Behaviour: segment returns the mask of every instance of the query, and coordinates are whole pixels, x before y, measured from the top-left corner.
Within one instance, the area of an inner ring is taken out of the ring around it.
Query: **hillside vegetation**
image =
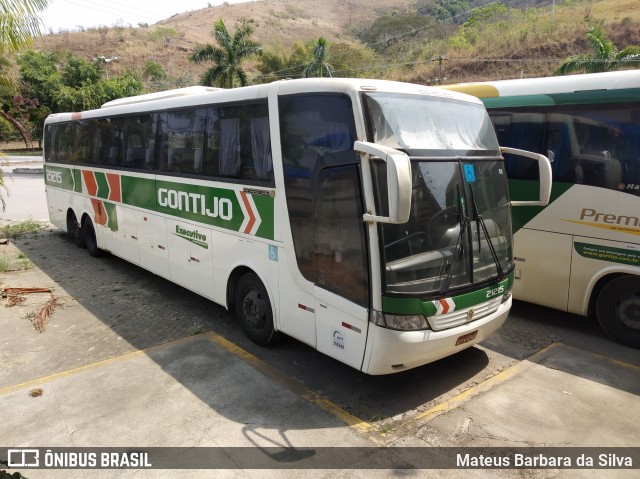
[[[636,0],[557,0],[553,15],[550,1],[517,0],[491,4],[485,0],[319,0],[311,3],[304,0],[263,0],[238,4],[228,4],[180,14],[153,25],[104,27],[85,31],[72,31],[48,34],[37,40],[35,47],[43,51],[67,51],[86,59],[102,56],[119,60],[106,66],[114,76],[131,69],[144,78],[146,91],[196,84],[207,65],[190,63],[187,57],[197,44],[215,43],[210,34],[213,22],[221,17],[231,31],[239,20],[248,20],[254,28],[254,37],[265,51],[290,56],[297,44],[323,37],[330,41],[330,55],[338,55],[353,48],[358,49],[357,60],[340,59],[350,67],[336,71],[335,75],[387,78],[428,84],[551,75],[566,57],[589,51],[585,35],[590,26],[601,22],[605,32],[619,48],[640,44],[640,2]],[[246,65],[250,82],[267,81],[260,72],[255,59]],[[470,9],[444,19],[437,7],[459,5]],[[163,75],[150,75],[148,68],[149,61],[161,67]],[[275,73],[268,80],[288,75]]]

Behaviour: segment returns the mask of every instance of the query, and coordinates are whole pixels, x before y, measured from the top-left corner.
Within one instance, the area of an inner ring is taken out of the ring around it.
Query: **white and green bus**
[[[514,211],[516,277],[513,291],[515,298],[585,316],[596,316],[603,329],[614,339],[631,346],[640,346],[640,70],[623,71],[547,78],[538,78],[455,85],[445,87],[475,95],[482,99],[489,113],[501,145],[543,153],[551,159],[553,175],[552,202],[545,208],[524,208]],[[506,163],[511,195],[515,200],[537,183],[537,173],[523,160],[514,161],[506,155]]]
[[[384,374],[405,370],[445,357],[479,342],[499,328],[509,313],[514,273],[510,203],[502,153],[483,103],[470,96],[409,84],[371,80],[308,79],[226,90],[197,87],[117,100],[90,112],[53,114],[46,120],[44,143],[46,189],[51,221],[95,256],[106,250],[235,311],[240,325],[251,340],[265,346],[283,332],[367,374]],[[540,162],[542,176],[549,179],[532,201],[548,201],[550,166],[545,156],[528,154]]]

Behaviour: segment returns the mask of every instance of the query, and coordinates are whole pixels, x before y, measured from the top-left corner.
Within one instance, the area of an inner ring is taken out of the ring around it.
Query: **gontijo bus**
[[[370,374],[386,374],[415,367],[456,352],[486,338],[504,322],[510,307],[513,276],[511,213],[504,163],[494,132],[482,102],[470,96],[408,84],[371,80],[305,79],[227,90],[198,87],[118,100],[90,112],[53,114],[46,120],[44,144],[46,189],[51,220],[94,256],[106,250],[235,311],[240,324],[251,340],[266,345],[284,332],[349,365]],[[551,172],[545,157],[529,154],[540,161],[544,179]],[[549,182],[541,191],[542,202],[548,199]]]
[[[521,208],[514,213],[516,274],[514,289],[515,298],[586,316],[596,315],[601,327],[613,338],[629,346],[640,347],[640,159],[640,69],[615,72],[458,85],[446,87],[479,96],[487,107],[501,145],[544,153],[551,160],[554,180],[551,204],[545,208]],[[511,159],[506,155],[511,195],[515,198],[537,184],[536,171],[524,161]]]

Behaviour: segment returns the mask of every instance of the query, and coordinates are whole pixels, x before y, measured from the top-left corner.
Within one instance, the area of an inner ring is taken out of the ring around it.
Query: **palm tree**
[[[320,37],[312,44],[313,48],[313,61],[307,65],[303,72],[303,77],[324,77],[326,76],[331,77],[333,72],[333,67],[327,62],[329,55],[329,43],[325,38]]]
[[[617,70],[627,67],[640,67],[640,46],[630,46],[619,51],[612,41],[607,38],[600,25],[596,24],[590,28],[587,34],[587,41],[592,51],[592,54],[582,54],[567,58],[554,74],[559,75],[564,75],[581,72],[592,73],[603,72]]]
[[[232,88],[236,86],[244,86],[248,84],[246,72],[241,68],[241,62],[251,56],[260,53],[260,45],[251,39],[253,28],[247,20],[235,24],[235,33],[231,37],[221,17],[213,25],[212,34],[219,46],[208,44],[197,45],[188,59],[196,64],[206,61],[212,61],[215,65],[205,72],[201,79],[202,84],[208,86],[217,86],[225,88]]]
[[[4,56],[6,54],[15,52],[30,45],[32,38],[40,34],[40,21],[38,14],[45,10],[49,3],[49,0],[0,0],[0,55]],[[4,211],[6,204],[2,193],[2,189],[6,189],[1,169],[0,171],[0,205]],[[11,87],[12,83],[6,75],[0,75],[0,84],[4,87]]]

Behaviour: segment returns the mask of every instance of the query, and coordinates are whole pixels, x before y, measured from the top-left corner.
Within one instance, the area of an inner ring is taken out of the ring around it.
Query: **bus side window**
[[[268,110],[266,100],[262,102],[220,107],[220,118],[218,122],[219,136],[216,145],[217,174],[224,177],[239,178],[248,180],[273,182],[273,171]]]
[[[203,156],[202,152],[205,139],[205,126],[209,120],[207,108],[197,108],[195,109],[168,112],[160,114],[161,120],[160,136],[162,148],[160,170],[170,172],[191,174],[200,173],[202,169]],[[151,151],[148,155],[154,155]]]
[[[541,151],[543,141],[544,125],[544,115],[539,113],[498,112],[490,115],[500,146],[516,148],[531,151]],[[505,154],[505,166],[509,178],[518,179],[538,180],[539,173],[537,162],[520,156],[516,157]]]
[[[547,132],[547,142],[546,146],[547,156],[553,155],[554,161],[551,163],[554,180],[567,180],[572,181],[576,180],[576,174],[574,170],[576,160],[572,158],[572,151],[571,140],[567,123],[549,120]]]
[[[356,180],[350,187],[355,191],[347,192],[335,185],[347,185],[347,174],[342,181],[342,170],[327,167],[358,163],[351,139],[355,137],[355,126],[351,101],[347,96],[339,94],[300,94],[279,97],[280,128],[286,197],[295,251],[299,270],[307,280],[344,294],[357,302],[363,297],[361,284],[344,285],[347,277],[358,278],[357,259],[351,243],[345,242],[345,234],[354,234],[353,240],[359,242],[354,225],[346,218],[359,206],[348,198],[339,195],[351,193],[357,197],[356,187],[360,188]],[[337,222],[331,223],[327,210],[340,205],[346,208]],[[327,133],[345,133],[349,141],[338,139],[325,139]],[[341,278],[338,269],[343,257],[349,268]],[[338,154],[337,146],[345,148],[344,154]],[[319,265],[324,268],[321,276],[318,271]],[[363,225],[361,213],[357,223]]]
[[[368,277],[364,228],[362,217],[363,211],[360,198],[359,171],[356,165],[325,168],[318,174],[315,203],[315,238],[312,258],[313,270],[316,274],[315,283],[324,288],[344,296],[357,304],[366,305],[368,300]]]

